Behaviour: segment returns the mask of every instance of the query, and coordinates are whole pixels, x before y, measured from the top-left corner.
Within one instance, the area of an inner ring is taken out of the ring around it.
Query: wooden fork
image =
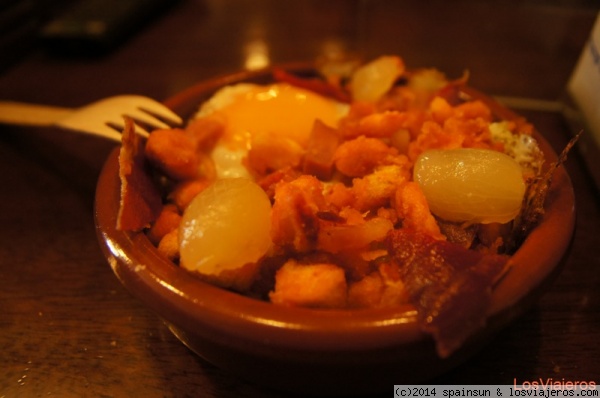
[[[149,130],[156,128],[167,128],[182,124],[182,119],[164,105],[150,98],[136,95],[123,95],[106,98],[78,109],[73,109],[6,101],[0,101],[0,123],[15,125],[46,127],[53,126],[75,131],[99,136],[121,142],[121,132],[124,126],[124,115],[132,118],[136,123],[136,132],[146,136]]]

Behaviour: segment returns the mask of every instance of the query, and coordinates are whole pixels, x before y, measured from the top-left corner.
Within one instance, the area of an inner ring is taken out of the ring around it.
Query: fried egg
[[[294,141],[302,147],[306,146],[314,121],[318,119],[332,127],[336,127],[341,117],[348,113],[348,106],[310,91],[283,83],[277,83],[264,86],[246,83],[221,88],[206,102],[201,107],[196,117],[216,116],[223,120],[226,127],[223,135],[215,147],[211,155],[214,162],[218,178],[251,177],[243,162],[251,147],[252,137],[259,134],[278,134]]]

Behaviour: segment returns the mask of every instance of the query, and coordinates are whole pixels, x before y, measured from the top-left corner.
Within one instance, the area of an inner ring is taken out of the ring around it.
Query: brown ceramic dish
[[[118,231],[115,227],[119,203],[118,153],[115,149],[105,164],[97,186],[95,216],[99,240],[110,265],[119,279],[130,292],[158,314],[181,341],[200,356],[217,366],[252,382],[280,389],[326,395],[345,393],[354,394],[388,390],[392,385],[424,382],[465,360],[500,329],[530,306],[559,269],[561,260],[567,251],[573,233],[575,216],[573,191],[570,179],[562,167],[557,170],[547,202],[547,212],[542,222],[511,260],[515,266],[494,290],[487,327],[449,358],[441,360],[435,352],[433,341],[419,331],[416,321],[416,311],[410,306],[393,309],[369,310],[316,310],[282,307],[242,296],[205,283],[179,268],[160,255],[144,234]],[[184,117],[189,116],[217,89],[225,85],[242,81],[269,82],[272,76],[266,71],[230,75],[199,84],[169,99],[166,104]],[[485,100],[499,117],[511,119],[517,116],[476,91],[468,90],[466,94]],[[537,133],[537,138],[550,163],[557,158],[546,141]],[[298,72],[311,73],[309,69],[294,68]]]

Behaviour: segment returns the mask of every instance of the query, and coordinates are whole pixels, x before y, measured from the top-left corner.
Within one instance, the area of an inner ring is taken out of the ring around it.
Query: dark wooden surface
[[[202,79],[243,68],[250,42],[267,49],[271,63],[313,59],[326,51],[338,50],[359,53],[368,58],[384,53],[397,53],[411,66],[434,66],[456,77],[469,68],[472,86],[501,97],[536,99],[540,109],[521,110],[559,150],[571,135],[562,115],[554,110],[599,9],[594,1],[480,1],[435,2],[376,0],[369,1],[183,0],[110,53],[95,57],[58,56],[37,45],[0,72],[0,98],[61,106],[77,107],[109,95],[138,92],[161,100]],[[98,248],[92,214],[94,185],[101,164],[112,145],[99,140],[50,129],[45,130],[0,126],[0,389],[0,397],[129,397],[257,397],[281,395],[238,379],[200,359],[179,343],[157,317],[120,286]],[[574,152],[566,164],[577,196],[578,217],[576,234],[562,273],[535,306],[467,363],[430,383],[463,384],[511,384],[515,378],[519,381],[542,379],[600,382],[600,199],[578,153]]]

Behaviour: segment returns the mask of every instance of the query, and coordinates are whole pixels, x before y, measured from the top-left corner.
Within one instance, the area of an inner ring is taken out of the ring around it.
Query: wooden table
[[[469,68],[473,87],[506,98],[535,99],[521,111],[543,132],[558,151],[571,135],[557,104],[599,9],[592,1],[566,2],[514,1],[457,2],[371,1],[186,0],[180,2],[113,51],[98,57],[55,56],[38,45],[0,74],[0,98],[73,107],[115,94],[138,93],[162,100],[199,80],[243,68],[247,61],[266,58],[272,63],[312,59],[325,52],[350,51],[369,58],[384,53],[397,53],[411,66],[434,66],[456,77]],[[95,181],[100,167],[112,144],[51,129],[46,130],[0,126],[0,397],[185,397],[242,397],[285,396],[238,379],[197,357],[176,340],[161,321],[122,287],[103,258],[96,240],[92,211]],[[572,248],[565,261],[564,270],[537,305],[467,363],[430,383],[461,384],[512,384],[515,378],[519,381],[545,379],[600,382],[600,200],[577,151],[566,162],[577,196],[578,219]]]

